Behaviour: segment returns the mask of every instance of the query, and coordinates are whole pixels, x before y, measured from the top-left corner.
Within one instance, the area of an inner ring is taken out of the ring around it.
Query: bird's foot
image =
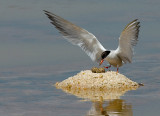
[[[110,67],[103,67],[107,69]]]
[[[119,68],[117,66],[117,70],[116,74],[120,73],[118,71]]]
[[[110,65],[106,67],[103,67],[107,69],[108,69],[112,66]]]

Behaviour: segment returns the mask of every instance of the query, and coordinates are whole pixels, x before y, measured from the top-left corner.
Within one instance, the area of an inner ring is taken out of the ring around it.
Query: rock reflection
[[[134,88],[129,89],[127,88],[111,89],[85,89],[87,90],[81,89],[75,89],[65,88],[61,88],[64,92],[77,96],[79,98],[81,98],[85,100],[92,101],[103,101],[116,99],[120,99],[120,96],[123,96],[127,91],[131,90],[135,90],[138,88],[136,87]]]
[[[127,104],[124,100],[120,99],[116,99],[114,100],[103,102],[99,101],[95,101],[92,103],[92,107],[91,108],[88,112],[86,116],[133,116],[132,107],[132,105],[131,104]]]
[[[68,87],[63,87],[59,88],[58,86],[55,86],[59,89],[61,89],[67,93],[69,93],[85,100],[92,101],[92,105],[90,110],[86,113],[86,116],[133,116],[132,107],[132,105],[125,102],[127,101],[120,99],[120,97],[124,95],[127,91],[134,90],[138,89],[138,86],[134,86],[131,88],[116,88],[118,89],[113,88],[101,89],[102,88],[92,89],[85,89],[75,88],[75,89]]]

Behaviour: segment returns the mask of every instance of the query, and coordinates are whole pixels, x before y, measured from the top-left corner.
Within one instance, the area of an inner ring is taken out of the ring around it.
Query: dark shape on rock
[[[94,67],[90,70],[94,73],[105,73],[105,69],[101,67],[101,68]]]

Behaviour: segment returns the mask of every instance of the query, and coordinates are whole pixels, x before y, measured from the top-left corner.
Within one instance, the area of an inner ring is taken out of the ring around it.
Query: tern
[[[59,31],[63,36],[66,39],[71,43],[80,47],[92,60],[93,61],[99,63],[99,67],[103,62],[104,60],[108,62],[109,64],[110,65],[104,68],[110,68],[112,64],[112,66],[117,68],[117,73],[119,68],[120,67],[126,63],[130,63],[132,62],[133,52],[133,46],[135,46],[137,44],[139,32],[140,24],[140,22],[136,19],[129,23],[124,29],[121,33],[120,37],[119,38],[119,44],[116,50],[111,50],[105,49],[95,36],[91,33],[84,29],[66,20],[61,17],[54,14],[45,10],[44,11],[45,13],[51,21],[51,25],[52,23]]]

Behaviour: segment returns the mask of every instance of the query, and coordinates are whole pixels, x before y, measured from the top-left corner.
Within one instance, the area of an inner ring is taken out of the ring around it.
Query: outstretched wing
[[[118,56],[121,58],[124,63],[128,63],[127,62],[131,63],[132,62],[133,52],[133,48],[131,48],[137,44],[139,31],[140,25],[139,26],[140,22],[136,21],[138,20],[136,19],[134,20],[128,24],[122,32],[119,38],[119,45],[117,49]]]
[[[77,45],[83,49],[81,50],[84,50],[89,57],[90,55],[90,58],[94,61],[98,62],[99,63],[101,59],[101,54],[106,50],[96,38],[92,33],[90,33],[86,30],[79,27],[64,19],[59,16],[56,15],[50,12],[46,11],[44,11],[45,13],[51,21],[51,22],[59,31],[63,36],[66,39],[74,45]]]

